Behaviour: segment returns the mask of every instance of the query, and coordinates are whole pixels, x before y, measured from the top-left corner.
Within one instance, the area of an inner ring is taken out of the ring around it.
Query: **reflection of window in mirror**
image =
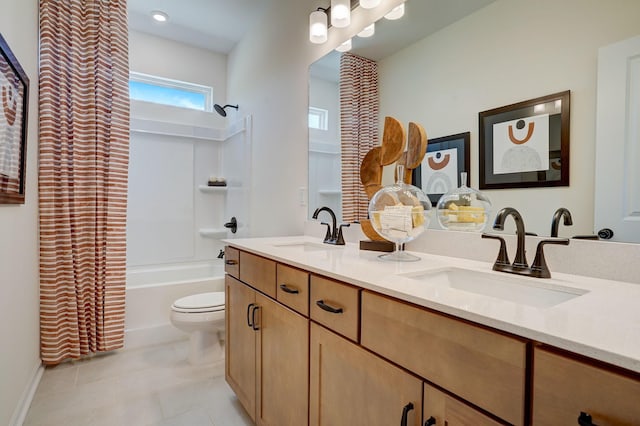
[[[310,106],[309,109],[308,125],[310,129],[315,129],[324,131],[328,130],[328,112],[326,109],[318,108]]]

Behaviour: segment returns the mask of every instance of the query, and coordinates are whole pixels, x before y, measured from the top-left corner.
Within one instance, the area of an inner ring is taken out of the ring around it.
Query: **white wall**
[[[478,112],[566,90],[571,90],[570,161],[570,187],[485,191],[493,202],[494,212],[503,207],[512,206],[523,212],[527,230],[549,236],[551,218],[556,208],[563,206],[572,211],[574,225],[570,228],[560,227],[561,235],[593,234],[596,83],[597,49],[602,46],[639,34],[640,1],[634,0],[613,0],[605,2],[576,0],[554,1],[499,0],[485,8],[380,62],[381,114],[394,116],[405,122],[412,120],[423,124],[430,138],[471,131],[471,185],[478,188]]]
[[[38,154],[38,51],[38,2],[34,0],[0,0],[0,28],[3,36],[30,79],[30,92],[29,101],[26,180],[26,197],[24,205],[12,205],[0,204],[0,343],[0,424],[6,425],[15,420],[21,407],[18,406],[28,389],[40,364],[39,353],[39,269],[37,160]]]

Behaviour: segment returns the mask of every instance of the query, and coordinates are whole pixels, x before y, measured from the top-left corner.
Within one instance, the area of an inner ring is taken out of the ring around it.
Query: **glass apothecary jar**
[[[416,261],[420,258],[405,252],[402,245],[416,238],[426,230],[429,224],[431,212],[431,202],[425,193],[418,187],[404,183],[401,178],[404,174],[404,166],[398,164],[396,177],[398,176],[396,183],[384,187],[374,194],[370,201],[368,210],[371,223],[375,231],[385,239],[395,243],[395,251],[378,256],[383,260],[400,261]]]
[[[466,186],[467,178],[467,172],[461,172],[461,186],[442,195],[437,204],[436,211],[437,219],[440,225],[446,230],[478,232],[484,229],[489,219],[491,211],[491,203],[488,197],[484,193]]]

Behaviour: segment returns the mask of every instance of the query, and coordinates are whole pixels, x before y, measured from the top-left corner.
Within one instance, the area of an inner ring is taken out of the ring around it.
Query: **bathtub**
[[[125,313],[125,348],[134,348],[187,339],[188,335],[182,332],[171,325],[169,317],[171,304],[178,298],[197,293],[216,291],[224,291],[224,264],[222,258],[211,261],[181,263],[127,268],[127,277]]]

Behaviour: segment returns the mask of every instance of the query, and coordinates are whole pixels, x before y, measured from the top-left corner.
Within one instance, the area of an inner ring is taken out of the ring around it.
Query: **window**
[[[312,129],[324,130],[328,130],[328,110],[323,109],[314,107],[309,107],[308,120],[308,127]]]
[[[131,72],[129,81],[130,97],[132,99],[204,111],[211,112],[212,108],[213,88],[201,85],[173,80],[160,77]]]

